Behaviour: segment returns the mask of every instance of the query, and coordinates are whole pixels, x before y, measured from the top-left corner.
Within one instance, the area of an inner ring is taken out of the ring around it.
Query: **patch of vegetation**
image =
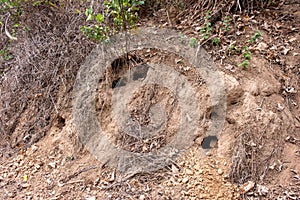
[[[119,31],[133,28],[138,18],[138,14],[139,6],[143,5],[145,1],[133,0],[109,0],[104,2],[104,6],[101,13],[94,11],[92,6],[86,9],[85,15],[87,16],[86,21],[90,21],[92,23],[89,25],[85,25],[81,27],[82,32],[90,39],[98,41],[103,41],[108,40],[109,36]]]
[[[248,46],[244,46],[242,53],[242,56],[244,60],[239,64],[237,65],[240,67],[244,67],[242,68],[248,69],[249,65],[250,65],[250,61],[252,58],[252,54],[249,50],[249,47]],[[251,37],[251,41],[253,43],[257,42],[257,39],[261,37],[262,36],[262,32],[258,30],[259,31],[256,31],[254,35]],[[249,43],[250,41],[246,41]]]
[[[11,53],[9,51],[6,46],[1,49],[0,50],[0,56],[1,56],[3,60],[8,61],[6,60],[11,60],[13,57]]]
[[[197,39],[195,38],[191,38],[189,42],[190,47],[195,48],[197,45]]]
[[[238,46],[233,45],[235,44],[230,44],[228,50],[229,54],[234,53],[232,54],[236,54],[240,52],[240,47]]]
[[[218,46],[220,42],[220,38],[219,37],[215,37],[215,39],[214,37],[212,41],[213,45],[214,45]]]
[[[222,22],[224,32],[225,31],[229,31],[231,28],[230,24],[231,20],[229,16],[225,16]]]
[[[255,43],[257,39],[261,37],[262,36],[262,32],[258,30],[252,37],[251,40],[252,43]]]
[[[209,11],[207,11],[205,17],[204,16],[205,21],[203,26],[201,27],[201,31],[203,39],[205,40],[209,38],[211,34],[212,29],[212,25],[210,21],[209,21],[211,17],[210,13],[211,15],[211,12]]]

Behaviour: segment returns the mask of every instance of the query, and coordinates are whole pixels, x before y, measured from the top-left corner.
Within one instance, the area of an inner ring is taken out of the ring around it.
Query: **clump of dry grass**
[[[270,166],[276,162],[282,151],[284,142],[284,130],[281,130],[281,126],[277,128],[279,129],[271,130],[271,121],[269,125],[266,125],[259,121],[255,120],[255,114],[249,120],[249,122],[242,127],[239,134],[236,137],[232,150],[232,154],[229,175],[231,181],[240,184],[244,183],[249,180],[257,182],[261,182],[268,178],[268,173],[271,169]]]
[[[83,61],[94,45],[92,42],[85,39],[81,32],[80,27],[85,21],[84,8],[88,6],[78,3],[66,3],[63,5],[48,5],[30,6],[24,3],[22,15],[19,17],[20,23],[24,29],[19,31],[17,36],[18,40],[13,42],[9,42],[4,32],[1,32],[1,46],[7,45],[10,51],[13,52],[13,59],[3,62],[2,65],[7,70],[1,76],[0,82],[1,86],[0,91],[0,134],[10,141],[12,146],[21,143],[26,139],[26,143],[33,143],[39,139],[45,134],[63,105],[58,105],[57,102],[59,92],[65,97],[71,90],[76,74],[81,62]],[[13,23],[13,18],[8,26],[12,27]],[[82,12],[75,12],[76,9]]]

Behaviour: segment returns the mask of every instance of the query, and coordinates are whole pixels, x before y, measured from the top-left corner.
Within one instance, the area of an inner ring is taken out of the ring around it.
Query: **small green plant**
[[[133,28],[138,17],[137,11],[139,10],[139,6],[144,4],[144,1],[134,0],[104,0],[104,8],[102,13],[98,13],[94,12],[92,7],[88,8],[85,13],[86,17],[86,20],[93,24],[89,25],[83,26],[82,25],[81,30],[88,38],[93,39],[97,41],[106,41],[109,37],[109,35],[121,30],[125,30]],[[112,20],[113,24],[110,23]]]
[[[215,37],[215,39],[214,37],[212,41],[213,45],[217,45],[215,46],[219,45],[220,41],[221,40],[217,37]]]
[[[34,6],[38,6],[40,5],[45,1],[42,0],[40,1],[35,1],[31,4]]]
[[[179,34],[179,40],[183,45],[186,41],[186,37],[187,38],[184,34],[180,33]]]
[[[210,12],[211,11],[207,11],[205,17],[204,16],[205,21],[203,26],[201,28],[201,32],[203,36],[203,39],[206,39],[204,40],[208,39],[211,34],[212,29],[212,25],[210,21],[209,21],[211,17]]]
[[[224,25],[223,30],[225,31],[229,31],[231,29],[230,24],[231,19],[230,18],[229,16],[225,16],[225,17],[223,21],[223,27]]]
[[[258,30],[251,38],[251,42],[253,43],[257,42],[255,41],[262,36],[262,32]]]
[[[251,60],[251,52],[250,51],[246,51],[243,53],[243,57],[248,60]]]
[[[180,2],[178,3],[178,7],[182,12],[184,10],[185,6],[184,2]]]
[[[0,50],[0,56],[3,58],[1,59],[8,61],[6,60],[11,60],[13,57],[10,53],[8,49],[6,48],[8,47],[5,47]]]
[[[195,38],[191,38],[189,42],[190,47],[195,48],[197,45],[197,39]]]
[[[0,0],[0,4],[1,6],[0,10],[3,12],[5,12],[9,10],[9,9],[16,8],[20,6],[20,1],[16,0]]]
[[[248,60],[242,60],[244,61],[237,65],[240,67],[244,67],[245,69],[249,69],[248,68],[250,64],[250,61]]]
[[[68,161],[76,160],[75,159],[75,157],[71,155],[72,156],[67,156],[65,160]]]
[[[25,1],[19,0],[0,0],[0,27],[4,28],[5,34],[11,39],[17,39],[16,37],[18,33],[19,30],[28,30],[30,29],[19,22],[23,20],[21,20],[23,16],[22,15],[24,8],[31,5],[32,6],[37,6],[43,4],[48,5],[49,0],[23,0]],[[5,24],[8,22],[13,23],[15,24],[9,24],[9,31],[5,28],[8,24]]]
[[[232,54],[239,54],[240,52],[240,47],[238,46],[233,45],[235,44],[230,44],[228,49],[229,55]]]
[[[205,17],[204,18],[205,20],[209,20],[211,17],[211,11],[209,9],[206,13]]]
[[[108,40],[109,31],[108,27],[103,27],[98,25],[94,25],[92,26],[83,26],[82,25],[81,30],[89,39],[93,39],[99,41],[103,41]]]
[[[183,42],[185,38],[185,35],[184,34],[180,32],[179,34],[179,38],[180,42]]]
[[[252,59],[251,52],[249,51],[247,46],[244,46],[243,52],[243,56],[244,60],[239,64],[237,65],[240,67],[244,67],[245,69],[249,69],[248,68],[250,64],[250,60]]]

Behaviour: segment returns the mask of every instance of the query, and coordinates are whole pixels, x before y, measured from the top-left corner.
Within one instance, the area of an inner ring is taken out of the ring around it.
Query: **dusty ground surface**
[[[201,145],[204,137],[200,133],[193,146],[170,165],[159,171],[146,174],[135,174],[131,176],[124,176],[114,169],[96,160],[78,141],[75,125],[73,121],[71,101],[65,101],[63,96],[59,97],[58,103],[63,104],[65,108],[45,136],[29,148],[24,148],[20,145],[12,149],[7,145],[0,149],[0,177],[1,199],[155,199],[300,199],[300,91],[300,57],[299,32],[300,16],[299,3],[283,4],[278,8],[247,15],[229,16],[235,20],[233,32],[221,38],[221,45],[213,46],[207,43],[203,44],[213,56],[218,67],[224,76],[227,89],[227,110],[226,121],[218,142],[209,153],[203,152]],[[140,21],[143,25],[172,27],[192,37],[200,38],[194,14],[176,14],[162,10],[149,19]],[[135,53],[148,62],[169,64],[186,77],[193,83],[199,94],[205,94],[206,90],[202,77],[194,74],[192,67],[181,65],[176,57],[153,51]],[[176,129],[166,127],[167,133],[158,139],[144,141],[128,137],[119,137],[113,132],[111,136],[116,145],[127,144],[122,147],[134,152],[139,151],[146,152],[164,145]],[[136,99],[155,104],[159,101],[167,102],[172,96],[161,88],[156,88],[154,97],[148,100],[144,92],[150,88],[145,89],[130,102],[132,115],[141,123],[148,123],[148,112],[142,111],[144,107]],[[235,66],[242,61],[241,56],[226,50],[232,42],[243,45],[247,39],[251,39],[256,30],[261,30],[263,34],[251,47],[252,57],[249,68],[245,69]],[[108,107],[98,114],[109,133],[115,128],[111,119]],[[96,108],[102,110],[104,92],[100,92]],[[177,115],[170,115],[168,121],[176,125]],[[176,103],[174,108],[166,103],[164,105],[168,110],[176,109]],[[204,131],[209,119],[202,124]],[[99,83],[100,91],[104,83]]]

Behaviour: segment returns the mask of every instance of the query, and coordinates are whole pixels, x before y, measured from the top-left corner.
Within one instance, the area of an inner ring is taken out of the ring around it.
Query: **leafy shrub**
[[[145,1],[133,0],[109,0],[104,2],[101,12],[95,12],[92,6],[86,9],[86,20],[92,23],[89,25],[85,25],[81,27],[82,32],[89,38],[98,41],[104,41],[108,39],[110,35],[118,31],[130,29],[134,27],[135,23],[138,18],[138,14],[139,6],[143,5]]]

